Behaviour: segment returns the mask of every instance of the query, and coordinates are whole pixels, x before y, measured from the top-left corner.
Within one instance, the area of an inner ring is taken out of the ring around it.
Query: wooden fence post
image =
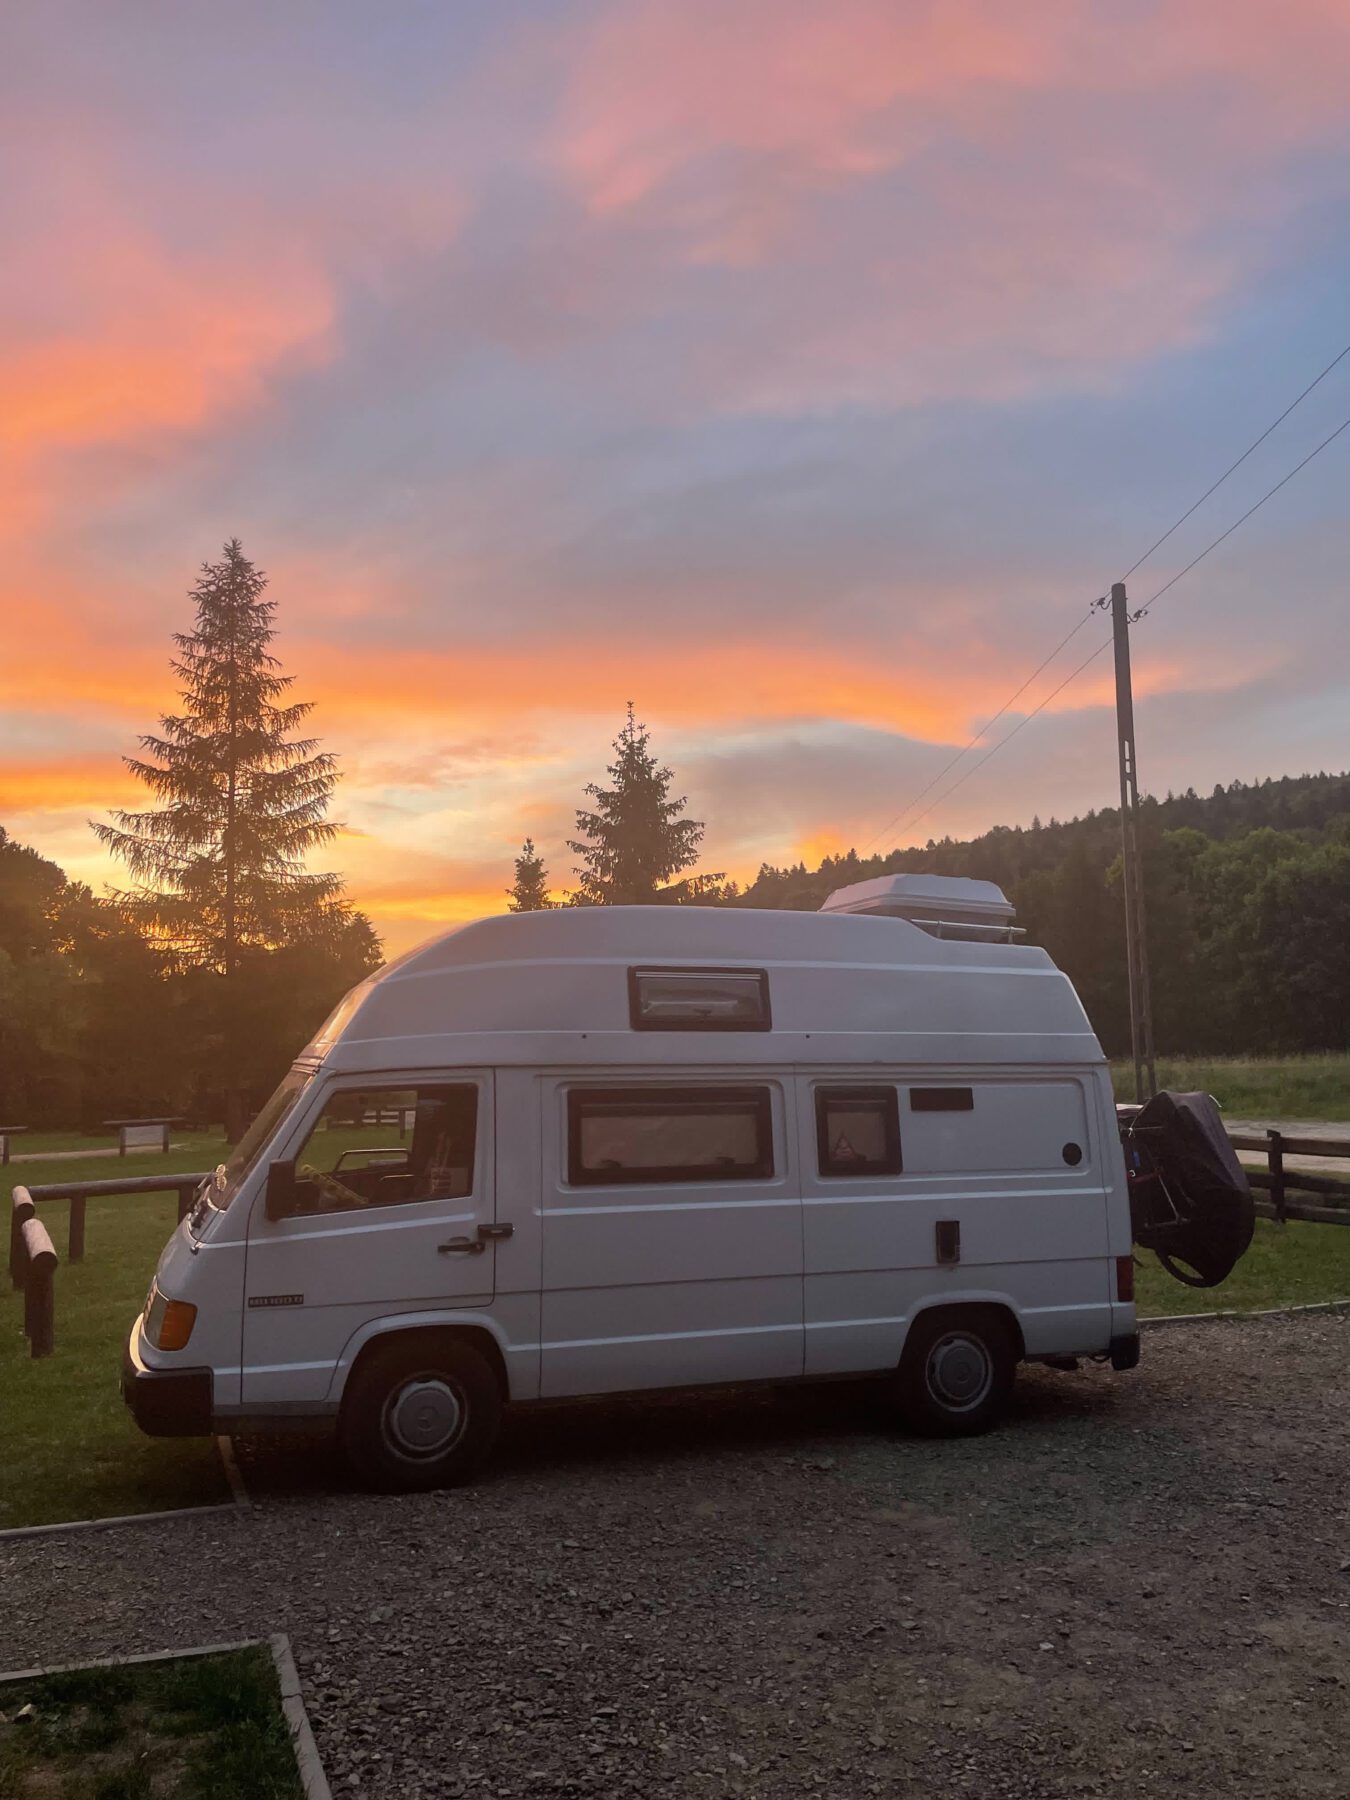
[[[1286,1198],[1283,1163],[1283,1138],[1280,1130],[1269,1128],[1266,1133],[1268,1144],[1268,1161],[1271,1180],[1271,1192],[1277,1221],[1282,1225],[1286,1223]]]
[[[27,1265],[24,1292],[24,1331],[30,1342],[30,1356],[35,1359],[51,1355],[54,1348],[54,1274],[58,1260],[46,1228],[35,1218],[25,1220],[21,1233]]]
[[[71,1264],[83,1261],[85,1241],[86,1208],[87,1196],[73,1193],[69,1197],[68,1260]]]
[[[8,1267],[12,1287],[17,1290],[23,1288],[26,1259],[22,1237],[22,1227],[26,1221],[35,1217],[35,1207],[26,1187],[18,1184],[13,1190],[11,1211]]]

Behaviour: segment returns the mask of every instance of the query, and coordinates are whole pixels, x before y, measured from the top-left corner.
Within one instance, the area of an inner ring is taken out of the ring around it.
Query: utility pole
[[[1138,796],[1129,639],[1129,618],[1124,583],[1115,583],[1111,590],[1117,714],[1129,1000],[1136,1101],[1141,1102],[1157,1093],[1143,885],[1138,842]]]

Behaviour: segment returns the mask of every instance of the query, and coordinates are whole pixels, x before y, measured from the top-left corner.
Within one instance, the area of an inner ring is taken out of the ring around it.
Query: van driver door
[[[496,1232],[493,1156],[493,1085],[491,1072],[457,1072],[452,1076],[384,1086],[335,1081],[285,1151],[295,1164],[294,1210],[287,1217],[269,1220],[261,1192],[254,1204],[249,1222],[242,1335],[242,1401],[247,1406],[306,1405],[326,1398],[336,1361],[354,1331],[371,1318],[406,1312],[485,1306],[495,1294]]]

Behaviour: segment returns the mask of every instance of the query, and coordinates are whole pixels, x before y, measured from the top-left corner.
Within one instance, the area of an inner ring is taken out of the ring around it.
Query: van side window
[[[478,1088],[472,1082],[407,1089],[340,1090],[331,1095],[296,1161],[297,1212],[319,1213],[467,1197],[473,1189]]]
[[[568,1182],[575,1186],[632,1185],[766,1179],[774,1175],[771,1093],[767,1087],[664,1087],[572,1089],[568,1092]]]
[[[897,1092],[893,1086],[817,1086],[815,1094],[819,1174],[824,1178],[893,1175],[903,1172]]]

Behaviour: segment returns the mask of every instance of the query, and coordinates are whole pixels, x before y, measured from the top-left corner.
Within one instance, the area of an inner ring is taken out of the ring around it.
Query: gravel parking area
[[[848,1796],[1345,1795],[1350,1764],[1350,1319],[1310,1318],[1168,1329],[1148,1335],[1139,1372],[1023,1373],[1009,1424],[987,1438],[956,1444],[906,1440],[878,1424],[868,1394],[853,1387],[552,1411],[517,1420],[491,1473],[472,1490],[411,1499],[354,1495],[323,1453],[246,1449],[257,1510],[0,1548],[0,1667],[288,1631],[324,1762],[336,1793],[393,1796]]]

